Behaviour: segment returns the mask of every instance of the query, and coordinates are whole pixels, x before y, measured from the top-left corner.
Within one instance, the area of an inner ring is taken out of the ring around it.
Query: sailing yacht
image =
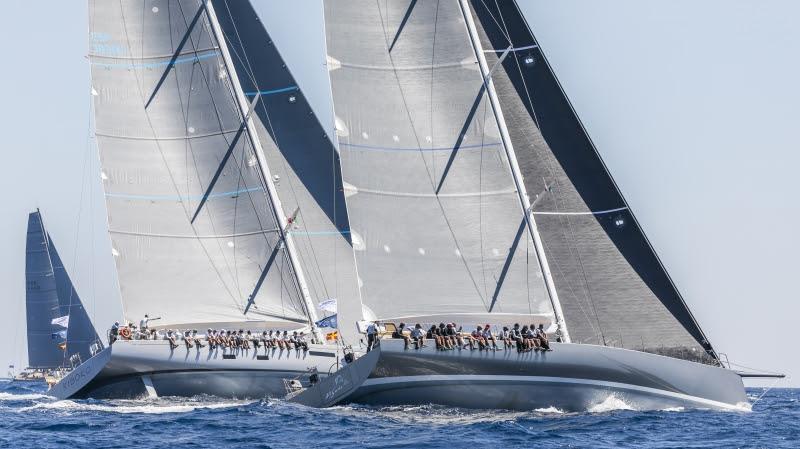
[[[516,3],[479,0],[326,0],[322,2],[333,124],[321,124],[283,61],[253,3],[246,1],[206,0],[90,1],[90,54],[97,140],[101,157],[110,233],[126,318],[160,314],[160,328],[306,329],[320,337],[316,324],[321,306],[336,298],[337,344],[314,344],[308,352],[236,353],[171,347],[164,341],[119,341],[76,369],[55,392],[62,397],[159,395],[282,396],[287,376],[309,379],[313,370],[324,376],[343,366],[344,346],[361,356],[367,321],[432,325],[454,321],[465,327],[543,324],[554,341],[552,352],[448,350],[404,348],[403,339],[381,339],[369,374],[346,399],[369,404],[439,404],[481,408],[585,410],[613,395],[642,410],[678,406],[740,409],[747,401],[740,374],[725,368],[657,257],[577,117]]]
[[[318,268],[337,263],[334,257],[354,258],[346,235],[335,230],[346,227],[346,214],[324,207],[343,193],[327,184],[341,179],[328,168],[334,165],[335,149],[312,114],[261,24],[248,28],[230,21],[226,3],[194,0],[128,1],[89,1],[89,41],[95,130],[100,156],[110,235],[125,320],[135,322],[146,314],[161,317],[152,323],[162,330],[251,330],[303,330],[314,336],[308,349],[239,350],[182,345],[173,348],[167,340],[119,340],[70,372],[50,393],[59,397],[126,397],[205,394],[242,397],[286,396],[288,385],[327,377],[346,365],[344,346],[327,343],[314,324],[318,319],[315,303],[334,293],[346,303],[347,289],[336,289],[334,280],[321,277],[325,270],[305,271],[301,262],[313,260]],[[251,63],[239,40],[255,41],[266,57]],[[296,178],[316,169],[318,187],[304,187]],[[326,245],[309,246],[308,239],[319,234],[326,237]],[[345,281],[348,275],[345,266],[336,273]]]
[[[99,348],[99,339],[90,319],[59,255],[51,237],[45,228],[41,212],[37,210],[29,214],[26,241],[26,324],[28,363],[28,368],[14,378],[21,380],[44,380],[51,374],[87,360],[93,355],[92,347]]]
[[[493,351],[404,349],[403,340],[382,340],[379,365],[351,400],[372,404],[431,403],[483,408],[585,410],[613,395],[639,410],[672,407],[738,408],[748,403],[740,375],[725,368],[653,251],[571,106],[515,1],[458,0],[424,1],[325,0],[327,56],[350,230],[364,304],[381,320],[426,325],[454,321],[464,326],[544,323],[562,343],[554,343],[552,352]]]

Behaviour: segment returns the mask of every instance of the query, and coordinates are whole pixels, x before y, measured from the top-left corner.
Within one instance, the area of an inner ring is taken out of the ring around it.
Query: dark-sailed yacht
[[[46,230],[40,211],[29,213],[26,243],[26,317],[28,360],[28,368],[15,378],[27,380],[44,380],[51,374],[59,370],[68,368],[92,357],[92,347],[99,349],[101,344],[89,317],[49,234]]]
[[[161,315],[160,328],[302,328],[319,335],[315,325],[323,304],[336,298],[338,335],[336,344],[316,344],[307,352],[226,354],[206,349],[170,349],[165,341],[120,341],[97,355],[56,394],[62,397],[159,395],[282,396],[286,377],[309,377],[312,368],[324,376],[343,366],[344,347],[352,346],[356,358],[365,352],[363,333],[369,321],[431,325],[454,321],[465,327],[543,324],[554,341],[553,351],[471,350],[405,349],[401,339],[381,339],[375,367],[347,400],[376,404],[432,403],[481,408],[585,410],[613,395],[640,410],[679,406],[741,409],[748,406],[740,374],[725,368],[656,256],[578,119],[515,1],[455,0],[323,0],[327,59],[334,123],[320,123],[265,28],[264,9],[244,0],[91,0],[90,5],[92,92],[111,236],[126,318],[134,320],[146,313]]]

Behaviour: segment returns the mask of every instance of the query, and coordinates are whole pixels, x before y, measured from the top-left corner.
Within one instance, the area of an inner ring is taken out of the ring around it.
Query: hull
[[[587,411],[601,405],[612,396],[637,410],[654,410],[676,407],[748,410],[749,406],[741,378],[734,372],[720,368],[631,350],[579,344],[552,344],[553,352],[542,352],[519,353],[515,350],[486,351],[470,350],[437,351],[433,347],[404,350],[400,340],[382,340],[381,355],[375,370],[350,399],[354,402],[376,405],[421,404],[439,404],[466,408],[532,410],[554,407],[564,411]]]
[[[309,351],[271,349],[228,351],[219,349],[181,347],[171,350],[167,341],[117,341],[110,349],[110,358],[94,377],[86,380],[83,386],[67,397],[76,398],[137,398],[147,396],[182,396],[211,395],[228,398],[250,398],[283,397],[287,394],[284,380],[297,378],[306,386],[312,370],[316,369],[322,378],[337,370],[341,353],[333,346],[310,345]]]

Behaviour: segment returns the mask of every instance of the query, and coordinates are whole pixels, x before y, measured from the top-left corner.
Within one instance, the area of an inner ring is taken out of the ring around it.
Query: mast
[[[524,185],[512,143],[491,77],[491,71],[488,66],[472,15],[471,10],[466,0],[459,0],[461,10],[465,20],[467,29],[474,51],[476,55],[484,82],[500,132],[501,137],[508,159],[514,181],[524,212],[529,231],[533,239],[535,251],[544,276],[545,283],[553,308],[558,328],[562,335],[563,340],[568,343],[571,341],[559,299],[543,247],[542,241],[535,223],[529,198]],[[498,64],[503,62],[499,59]]]
[[[293,239],[289,232],[289,223],[284,212],[271,175],[261,143],[258,137],[245,95],[243,91],[227,46],[226,40],[219,23],[211,0],[206,0],[204,4],[214,36],[218,43],[225,67],[229,74],[233,89],[236,103],[245,122],[246,130],[251,142],[266,185],[269,198],[279,226],[277,231],[286,245],[291,265],[294,272],[301,291],[301,295],[310,321],[312,332],[318,341],[325,343],[314,323],[318,320],[305,277],[297,257]]]

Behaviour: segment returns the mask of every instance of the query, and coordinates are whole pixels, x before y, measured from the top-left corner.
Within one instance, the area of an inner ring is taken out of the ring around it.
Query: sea
[[[752,411],[718,411],[675,408],[658,411],[637,411],[617,397],[611,396],[591,409],[580,413],[567,413],[551,407],[529,412],[494,410],[469,410],[432,405],[381,407],[348,405],[325,409],[314,409],[277,400],[235,400],[206,397],[135,400],[55,400],[46,396],[44,383],[0,381],[0,447],[7,448],[229,448],[414,448],[418,449],[499,448],[800,448],[800,389],[748,389]]]

